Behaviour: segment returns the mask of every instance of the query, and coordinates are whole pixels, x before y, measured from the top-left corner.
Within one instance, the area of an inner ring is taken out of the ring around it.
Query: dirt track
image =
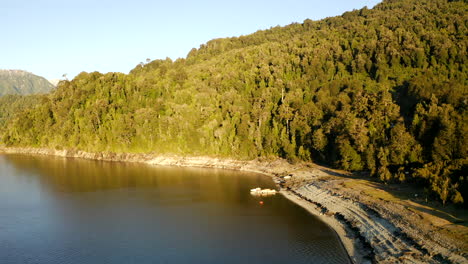
[[[335,171],[315,165],[289,173],[293,176],[290,181],[281,180],[280,185],[290,193],[315,205],[323,220],[329,223],[335,221],[346,227],[346,236],[341,235],[343,242],[350,253],[349,244],[360,240],[361,242],[354,245],[356,252],[351,254],[357,263],[364,262],[393,263],[468,263],[466,256],[467,241],[464,236],[452,237],[430,222],[422,218],[418,212],[406,206],[407,201],[397,200],[393,201],[369,196],[359,188],[347,188],[345,183],[358,181],[354,179],[341,176]],[[460,229],[466,231],[465,227],[460,226]]]

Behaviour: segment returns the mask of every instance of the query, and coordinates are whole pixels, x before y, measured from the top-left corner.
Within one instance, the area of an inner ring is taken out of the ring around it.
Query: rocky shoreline
[[[263,161],[259,160],[247,161],[208,157],[188,157],[151,154],[113,153],[92,153],[76,150],[59,150],[39,148],[0,148],[0,153],[49,155],[72,158],[82,158],[106,161],[135,162],[155,165],[214,168],[228,169],[259,173],[272,177],[285,197],[296,203],[318,217],[334,229],[342,242],[353,263],[467,263],[467,241],[460,241],[443,232],[439,232],[439,227],[421,220],[421,216],[413,209],[402,202],[388,201],[367,195],[361,189],[345,188],[359,182],[345,172],[334,170],[310,163],[291,164],[284,160]],[[292,176],[286,181],[283,176]]]

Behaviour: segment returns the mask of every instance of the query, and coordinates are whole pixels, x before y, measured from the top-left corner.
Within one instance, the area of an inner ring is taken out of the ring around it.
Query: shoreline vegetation
[[[468,42],[466,16],[468,5],[466,1],[430,0],[385,0],[371,9],[364,8],[317,21],[307,19],[302,22],[260,31],[244,36],[211,40],[191,50],[185,58],[147,61],[139,64],[127,74],[117,73],[82,72],[73,79],[61,81],[51,94],[29,97],[0,97],[0,145],[77,149],[93,152],[140,153],[153,152],[195,156],[211,155],[245,160],[279,157],[290,161],[324,163],[328,166],[348,171],[367,172],[375,179],[387,184],[399,183],[402,188],[413,186],[427,189],[427,200],[463,206],[468,197],[468,169],[467,82],[468,78],[467,47]]]
[[[145,163],[152,165],[212,168],[227,169],[258,173],[269,176],[273,179],[281,193],[288,199],[297,204],[329,225],[336,233],[354,263],[394,263],[398,262],[411,263],[467,263],[468,249],[468,228],[465,223],[465,214],[460,218],[424,203],[424,198],[413,189],[399,190],[392,190],[393,187],[372,181],[368,178],[360,177],[344,171],[336,170],[307,162],[292,164],[283,159],[265,160],[240,160],[202,156],[186,156],[131,153],[93,153],[76,150],[62,150],[39,148],[0,147],[0,154],[12,154],[45,155],[72,158],[81,158],[104,161]]]
[[[72,80],[62,80],[52,93],[45,95],[0,97],[0,152],[50,155],[110,161],[137,162],[158,165],[218,168],[260,173],[271,176],[282,193],[333,227],[355,263],[468,263],[468,176],[467,75],[467,0],[384,0],[371,9],[364,8],[317,21],[308,20],[237,37],[214,39],[191,50],[185,58],[147,61],[139,64],[127,74],[117,73],[82,72]],[[325,163],[336,170],[315,163]],[[168,154],[142,154],[155,152]]]

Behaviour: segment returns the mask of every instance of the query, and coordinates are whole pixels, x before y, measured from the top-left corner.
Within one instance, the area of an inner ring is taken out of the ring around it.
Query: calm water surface
[[[323,223],[280,195],[261,198],[251,196],[249,190],[255,187],[274,188],[274,184],[270,178],[261,175],[223,170],[159,167],[140,164],[115,163],[63,158],[16,155],[0,155],[0,263],[206,263],[347,263],[346,255],[333,232]]]

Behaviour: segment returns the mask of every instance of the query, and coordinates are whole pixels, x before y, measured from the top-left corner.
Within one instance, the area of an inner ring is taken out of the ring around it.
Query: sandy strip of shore
[[[351,237],[347,235],[348,232],[344,226],[334,218],[328,217],[323,214],[321,209],[317,206],[312,203],[305,200],[299,197],[291,192],[283,189],[280,193],[288,199],[293,202],[300,206],[306,210],[310,213],[318,218],[332,228],[337,236],[337,237],[341,242],[344,250],[350,258],[350,262],[355,263],[366,263],[371,261],[369,260],[365,260],[362,253],[363,249],[357,251],[357,249],[362,247],[356,239],[352,239]]]

